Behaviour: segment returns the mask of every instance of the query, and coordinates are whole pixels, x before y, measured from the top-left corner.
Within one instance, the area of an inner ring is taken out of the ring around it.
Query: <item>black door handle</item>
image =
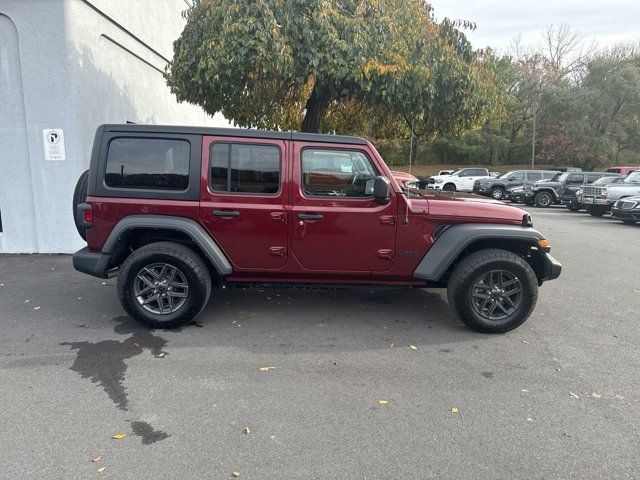
[[[321,214],[307,214],[301,213],[296,216],[300,220],[308,220],[319,221],[324,219],[324,216]]]
[[[214,210],[213,212],[213,216],[218,217],[237,217],[241,214],[240,213],[239,211],[230,211]]]

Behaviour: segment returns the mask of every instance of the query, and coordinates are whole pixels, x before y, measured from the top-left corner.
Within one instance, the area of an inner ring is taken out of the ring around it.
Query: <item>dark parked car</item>
[[[497,200],[502,200],[506,195],[507,190],[546,178],[550,178],[557,172],[553,171],[537,170],[518,170],[505,173],[495,178],[487,178],[474,181],[473,193],[491,197]]]
[[[89,170],[80,177],[74,195],[74,220],[87,245],[72,256],[76,270],[101,278],[117,276],[117,294],[127,313],[152,327],[168,328],[191,322],[208,303],[213,286],[243,286],[259,284],[314,285],[385,285],[447,288],[449,305],[463,322],[479,332],[505,332],[522,324],[534,310],[540,284],[560,276],[562,266],[549,255],[549,242],[532,227],[530,215],[521,209],[488,201],[403,190],[371,142],[355,137],[253,130],[141,125],[102,125],[96,132]]]
[[[621,220],[626,224],[634,224],[640,220],[640,196],[635,196],[633,197],[627,197],[619,199],[611,208],[611,213],[612,217]]]
[[[589,173],[585,173],[585,181],[581,186],[567,185],[560,194],[560,200],[561,204],[566,205],[570,211],[576,212],[585,207],[582,205],[581,198],[577,197],[578,192],[582,193],[584,186],[593,184],[604,185],[610,184],[624,179],[624,176],[613,173],[608,173],[593,172]]]
[[[533,205],[545,208],[561,202],[561,196],[568,191],[572,191],[574,195],[576,190],[582,185],[586,183],[590,183],[604,176],[616,176],[616,174],[603,172],[563,172],[555,175],[552,179],[539,181],[529,186],[525,186],[524,190],[525,194],[524,202],[529,205]]]
[[[546,171],[541,171],[542,177],[531,181],[528,181],[521,185],[513,186],[508,187],[505,191],[505,196],[504,198],[509,200],[513,203],[524,203],[525,193],[525,187],[534,183],[541,180],[549,180],[559,173],[558,171],[548,170],[544,170]]]

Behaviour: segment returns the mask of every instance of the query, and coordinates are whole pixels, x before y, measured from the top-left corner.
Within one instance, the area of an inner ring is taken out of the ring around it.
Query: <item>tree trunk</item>
[[[410,159],[411,165],[416,165],[417,161],[418,152],[419,144],[419,140],[417,136],[413,135],[412,138],[411,154]]]
[[[305,105],[306,112],[301,127],[301,132],[312,133],[318,133],[319,131],[320,123],[331,100],[328,86],[321,84],[317,79],[312,92]]]

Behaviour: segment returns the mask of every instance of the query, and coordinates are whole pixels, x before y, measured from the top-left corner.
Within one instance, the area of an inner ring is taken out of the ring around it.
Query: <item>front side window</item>
[[[518,182],[524,182],[525,178],[525,172],[515,172],[510,178],[511,181]]]
[[[542,173],[538,172],[527,172],[526,174],[528,182],[529,181],[536,181],[542,179],[543,177]]]
[[[306,148],[302,153],[302,177],[303,193],[307,196],[366,197],[372,196],[374,179],[377,174],[368,157],[363,153],[358,151]]]
[[[153,189],[170,190],[187,190],[189,183],[189,169],[190,143],[184,140],[166,139],[138,138],[131,137],[127,138],[115,138],[110,142],[106,162],[105,184],[109,187],[118,188]]]
[[[567,180],[567,183],[572,184],[580,184],[584,182],[584,175],[582,174],[570,174]]]
[[[264,145],[233,143],[214,143],[210,152],[210,176],[209,181],[211,190],[217,192],[256,194],[276,194],[280,187],[281,152],[278,147],[270,145]]]

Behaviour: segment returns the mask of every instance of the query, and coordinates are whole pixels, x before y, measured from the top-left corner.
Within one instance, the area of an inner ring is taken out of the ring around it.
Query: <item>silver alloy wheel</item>
[[[189,287],[185,276],[179,269],[172,265],[164,263],[156,263],[144,267],[137,273],[134,283],[134,295],[139,304],[146,310],[157,315],[166,315],[175,312],[184,306],[187,300]]]
[[[504,195],[504,191],[500,188],[494,188],[491,193],[493,199],[500,200],[502,199]]]
[[[519,278],[511,272],[503,270],[493,270],[481,276],[473,285],[470,292],[471,302],[473,309],[482,317],[488,320],[493,321],[501,320],[506,318],[515,312],[521,304],[523,299],[523,287]]]

